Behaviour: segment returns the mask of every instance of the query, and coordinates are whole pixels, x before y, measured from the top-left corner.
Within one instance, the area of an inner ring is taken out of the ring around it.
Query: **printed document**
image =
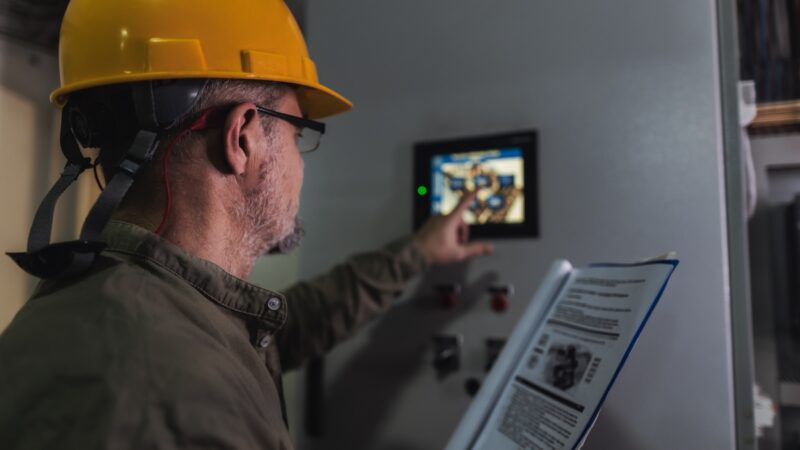
[[[563,261],[557,263],[523,317],[449,445],[447,449],[467,449],[506,450],[529,449],[542,450],[579,448],[589,431],[611,386],[619,373],[637,338],[655,307],[677,263],[674,259],[636,264],[601,264],[580,268],[573,268]]]

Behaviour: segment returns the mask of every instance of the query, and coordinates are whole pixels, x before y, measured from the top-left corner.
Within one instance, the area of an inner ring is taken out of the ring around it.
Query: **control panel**
[[[466,192],[475,192],[476,196],[464,216],[464,220],[470,227],[470,236],[481,238],[538,237],[539,229],[536,154],[537,134],[534,130],[502,134],[419,143],[415,146],[414,161],[414,224],[417,229],[432,215],[445,215],[452,211]]]

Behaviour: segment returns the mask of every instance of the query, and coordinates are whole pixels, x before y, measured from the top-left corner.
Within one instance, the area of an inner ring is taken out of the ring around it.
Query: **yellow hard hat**
[[[69,4],[62,24],[59,51],[61,86],[51,94],[51,101],[59,107],[64,107],[70,93],[96,86],[150,80],[186,78],[210,78],[277,81],[299,85],[298,96],[302,110],[312,120],[347,111],[353,104],[336,92],[320,84],[315,65],[309,56],[302,33],[290,11],[282,0],[74,0]]]

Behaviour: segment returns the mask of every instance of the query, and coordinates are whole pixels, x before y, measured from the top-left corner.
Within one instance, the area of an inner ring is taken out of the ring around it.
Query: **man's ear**
[[[252,103],[244,103],[238,105],[228,112],[223,129],[224,151],[224,161],[232,174],[242,175],[248,170],[248,161],[252,156],[260,136],[263,132],[263,128],[260,123],[256,106]]]

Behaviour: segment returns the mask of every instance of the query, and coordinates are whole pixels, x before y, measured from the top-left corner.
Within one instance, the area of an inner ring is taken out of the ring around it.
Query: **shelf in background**
[[[759,104],[757,108],[757,113],[756,117],[750,126],[751,130],[755,129],[757,130],[776,127],[784,127],[800,125],[800,100],[791,100],[782,102]]]

